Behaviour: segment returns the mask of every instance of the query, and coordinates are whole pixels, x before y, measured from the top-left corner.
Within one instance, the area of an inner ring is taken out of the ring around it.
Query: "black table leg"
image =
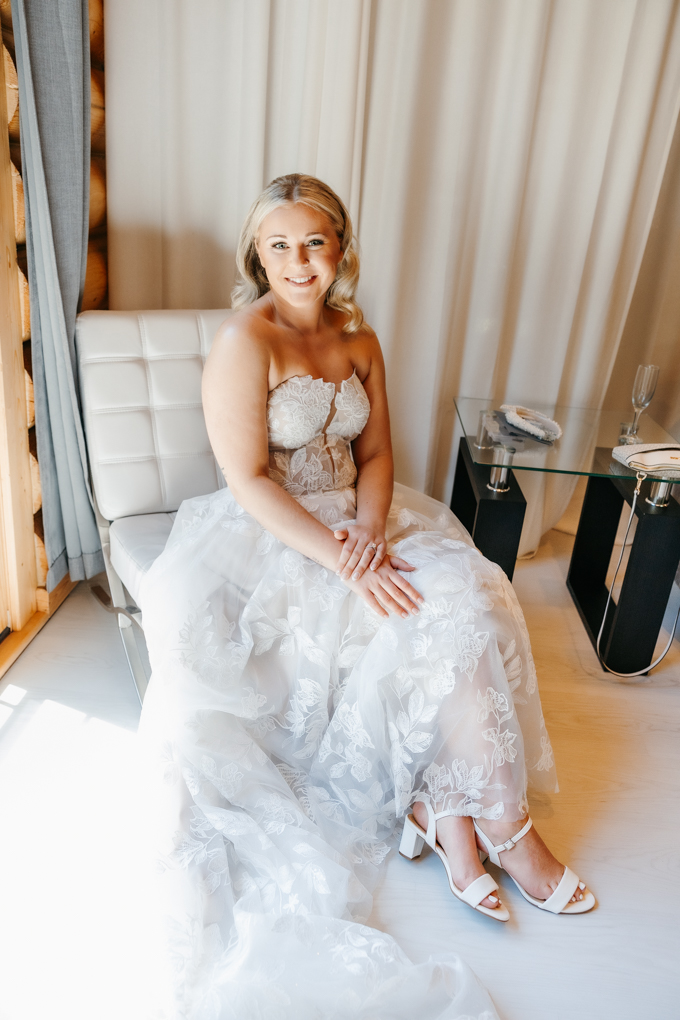
[[[645,502],[645,496],[649,494],[650,482],[645,482],[636,506],[637,527],[628,562],[618,603],[610,602],[601,643],[602,658],[611,669],[621,673],[632,673],[650,666],[680,558],[680,505],[673,498],[667,508],[655,508]],[[632,504],[635,481],[623,478],[590,477],[588,484],[568,574],[567,585],[591,640],[595,647],[607,599],[606,575],[613,547],[623,501]]]
[[[489,490],[490,466],[474,464],[467,445],[467,440],[463,437],[460,442],[458,458],[451,502],[451,509],[471,535],[477,547],[487,558],[500,565],[512,581],[526,506],[526,501],[512,471],[508,470],[509,491],[504,494]]]

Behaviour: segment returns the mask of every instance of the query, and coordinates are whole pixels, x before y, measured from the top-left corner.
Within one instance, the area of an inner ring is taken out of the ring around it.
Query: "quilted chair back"
[[[81,397],[93,486],[99,510],[109,521],[128,516],[176,511],[184,499],[212,492],[225,485],[208,441],[201,400],[202,369],[217,329],[230,312],[224,310],[98,311],[83,312],[78,318],[76,333]]]

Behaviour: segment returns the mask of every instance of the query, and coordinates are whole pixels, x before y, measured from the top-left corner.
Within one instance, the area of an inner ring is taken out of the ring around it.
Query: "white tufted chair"
[[[94,499],[111,597],[132,673],[141,701],[148,681],[131,623],[142,625],[141,613],[125,594],[136,604],[143,576],[164,548],[178,507],[184,499],[212,492],[225,485],[209,444],[201,402],[201,377],[204,363],[218,327],[229,314],[229,310],[166,310],[137,312],[89,311],[78,316],[76,335],[80,389]]]

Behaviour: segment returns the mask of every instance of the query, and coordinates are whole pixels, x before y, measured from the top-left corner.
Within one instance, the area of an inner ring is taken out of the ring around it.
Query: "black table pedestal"
[[[500,493],[488,489],[491,466],[475,464],[470,455],[466,439],[461,438],[450,508],[471,535],[477,547],[484,556],[500,565],[510,580],[512,580],[526,507],[526,501],[512,471],[508,469],[508,492]]]
[[[632,673],[650,666],[680,558],[680,505],[673,497],[666,508],[655,508],[644,502],[652,483],[645,481],[636,506],[637,526],[618,603],[610,602],[601,643],[602,659],[611,669],[621,673]],[[624,500],[631,506],[636,481],[625,478],[593,477],[589,479],[570,564],[567,585],[589,636],[595,647],[607,599],[606,577]]]

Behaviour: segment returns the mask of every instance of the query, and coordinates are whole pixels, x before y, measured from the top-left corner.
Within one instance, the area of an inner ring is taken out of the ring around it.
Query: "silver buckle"
[[[516,845],[513,839],[511,838],[503,844],[503,849],[508,850],[512,849]]]

